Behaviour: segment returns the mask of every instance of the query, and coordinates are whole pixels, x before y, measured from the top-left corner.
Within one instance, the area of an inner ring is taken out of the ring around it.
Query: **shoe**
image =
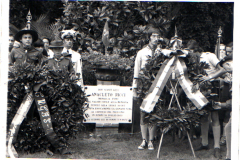
[[[73,152],[68,149],[70,148],[64,148],[59,152],[63,155],[70,154],[72,155]]]
[[[154,150],[153,141],[149,141],[148,146],[148,150]]]
[[[144,138],[140,146],[138,146],[138,149],[141,150],[145,149],[145,148],[147,145],[147,143],[145,139]]]
[[[220,144],[221,146],[226,145],[226,136],[222,136],[220,140]]]
[[[209,148],[208,144],[207,146],[203,146],[201,143],[201,146],[195,149],[195,151],[206,150],[210,149]]]
[[[214,148],[214,157],[220,159],[221,158],[220,149],[221,148]]]

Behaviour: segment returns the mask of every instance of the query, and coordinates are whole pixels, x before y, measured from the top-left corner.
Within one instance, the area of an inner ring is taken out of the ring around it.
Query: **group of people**
[[[13,66],[22,65],[25,63],[31,64],[37,67],[41,67],[46,64],[48,68],[54,70],[64,70],[69,72],[69,76],[78,82],[75,82],[80,86],[83,91],[84,89],[82,74],[82,62],[81,55],[77,52],[72,49],[75,33],[75,31],[66,29],[61,32],[61,39],[56,39],[50,42],[49,38],[43,38],[42,41],[44,45],[42,48],[38,47],[34,47],[34,43],[39,39],[36,31],[25,28],[17,33],[15,36],[11,35],[9,37],[9,67]],[[7,142],[12,138],[12,142],[15,143],[19,129],[22,122],[15,122],[14,120],[19,116],[18,112],[21,112],[21,107],[19,107],[17,113],[11,123],[7,137]],[[59,144],[57,144],[55,139],[53,138],[55,134],[50,132],[45,134],[49,140],[56,149],[59,148]],[[18,157],[18,155],[14,148],[13,144],[9,149],[8,153],[13,153],[12,157]],[[59,152],[63,154],[68,153],[68,150],[65,148]],[[27,108],[26,111],[20,116],[25,117],[28,112]],[[34,108],[30,106],[30,112]],[[54,134],[52,135],[46,135],[48,134]],[[52,128],[49,129],[52,130]]]
[[[149,59],[152,59],[159,54],[159,49],[161,54],[163,54],[167,59],[171,55],[176,55],[183,58],[192,54],[197,56],[200,62],[206,63],[209,67],[205,69],[206,75],[201,78],[202,82],[206,82],[208,81],[213,84],[213,88],[211,89],[211,93],[218,93],[220,98],[215,99],[206,105],[210,106],[214,109],[208,110],[208,114],[201,117],[201,139],[202,137],[201,145],[194,151],[205,150],[209,149],[208,137],[209,131],[209,123],[211,121],[214,140],[214,155],[217,159],[221,157],[220,148],[220,144],[226,143],[227,149],[226,159],[231,159],[231,120],[230,116],[231,108],[231,98],[232,70],[232,58],[233,44],[232,42],[227,45],[221,44],[219,47],[220,56],[221,57],[217,58],[216,54],[209,52],[202,52],[198,44],[195,40],[190,40],[187,44],[186,52],[181,52],[181,54],[176,53],[176,49],[181,49],[181,39],[177,41],[170,41],[170,49],[163,49],[159,48],[159,40],[161,36],[159,30],[155,28],[150,28],[148,34],[149,32],[149,43],[142,49],[138,52],[135,61],[134,71],[133,90],[133,97],[137,97],[138,87],[138,80],[140,76],[140,72],[144,69]],[[156,134],[156,127],[148,122],[145,117],[149,114],[142,110],[140,112],[140,128],[142,136],[142,143],[138,147],[139,150],[146,148],[150,150],[154,150],[153,142]],[[221,138],[221,131],[220,120],[223,119],[223,133]],[[178,37],[175,35],[175,39]]]
[[[231,160],[231,120],[230,116],[231,104],[231,91],[232,53],[233,46],[231,42],[228,46],[220,45],[220,53],[221,57],[218,58],[214,53],[200,51],[198,43],[194,40],[190,40],[187,45],[187,49],[183,50],[180,54],[176,51],[181,45],[181,41],[170,41],[170,45],[171,49],[162,49],[160,43],[161,36],[160,32],[157,28],[151,27],[148,29],[149,39],[149,43],[146,45],[139,51],[137,53],[135,61],[133,80],[133,98],[137,97],[138,92],[137,90],[139,74],[148,62],[148,60],[162,54],[166,57],[166,59],[173,55],[184,58],[192,54],[199,56],[199,61],[207,63],[209,66],[206,70],[207,76],[202,76],[202,81],[209,81],[212,83],[219,82],[221,87],[217,88],[213,87],[212,91],[221,90],[220,94],[223,99],[220,101],[216,99],[214,103],[210,104],[215,109],[209,110],[209,114],[201,117],[201,132],[202,142],[200,147],[195,149],[196,151],[209,149],[208,141],[209,123],[210,121],[212,123],[212,127],[214,139],[214,155],[216,158],[220,158],[220,138],[223,142],[226,138],[227,152],[226,158]],[[15,36],[11,35],[9,37],[9,65],[19,64],[27,62],[39,66],[46,64],[51,68],[67,70],[74,76],[78,78],[78,84],[84,91],[84,85],[82,75],[82,62],[80,53],[77,52],[72,49],[75,33],[73,30],[63,30],[61,33],[61,39],[57,39],[50,42],[49,38],[43,38],[42,41],[44,45],[43,49],[35,48],[32,44],[38,40],[38,35],[36,31],[26,29],[18,32]],[[141,110],[140,115],[140,126],[142,137],[142,142],[138,147],[139,151],[147,147],[150,150],[154,150],[153,141],[156,135],[156,126],[150,126],[145,117],[149,114]],[[224,116],[223,125],[223,134],[221,139],[221,134],[220,119],[219,115]],[[220,113],[222,109],[228,108],[228,112]]]

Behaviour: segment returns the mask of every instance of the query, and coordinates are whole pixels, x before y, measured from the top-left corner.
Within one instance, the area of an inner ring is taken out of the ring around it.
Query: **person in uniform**
[[[149,38],[149,43],[145,46],[139,51],[138,52],[135,60],[134,73],[134,77],[132,86],[133,88],[133,98],[135,99],[137,98],[137,94],[138,78],[142,69],[144,69],[146,65],[148,62],[149,58],[155,58],[153,57],[160,55],[158,54],[163,54],[168,57],[170,53],[174,52],[174,51],[166,49],[162,49],[161,50],[160,45],[158,45],[160,38],[160,31],[152,26],[150,26],[148,30]],[[138,146],[138,149],[141,150],[145,148],[146,146],[150,150],[154,150],[153,139],[154,141],[156,130],[156,126],[150,126],[145,118],[146,117],[148,113],[145,112],[141,110],[140,113],[140,128],[142,136],[142,142],[140,146]],[[147,136],[149,131],[149,141]]]
[[[204,76],[201,78],[205,81],[212,79],[212,74],[216,73],[222,69],[220,65],[217,64],[219,64],[219,60],[215,54],[210,52],[192,52],[192,54],[196,54],[199,58],[201,63],[202,62],[208,64],[209,66],[205,71],[207,75],[208,76]],[[221,134],[219,118],[218,110],[214,110],[214,109],[208,112],[211,112],[212,127],[214,139],[214,155],[216,158],[220,158],[220,134]],[[209,114],[202,116],[200,122],[201,120],[201,134],[202,138],[201,145],[195,149],[195,151],[206,150],[210,149],[209,148],[208,141],[209,121]],[[192,40],[188,47],[190,50],[194,50],[195,48],[199,48],[198,45],[198,43],[194,40]],[[217,88],[215,83],[220,84],[215,81],[211,81],[212,85],[213,83],[212,93],[217,93]],[[212,100],[216,101],[219,99],[213,99]],[[213,108],[215,107],[213,106],[212,106]]]
[[[232,69],[233,67],[232,54],[229,54],[223,58],[220,62],[220,66],[222,66],[225,70],[222,71],[221,74],[225,74],[224,82],[227,83],[229,83],[231,87],[228,92],[229,93],[228,95],[232,95]],[[230,117],[226,125],[225,124],[224,130],[226,138],[226,146],[227,150],[226,157],[225,159],[230,160],[231,158],[231,114],[230,112]],[[218,107],[215,109],[219,109],[230,110],[231,112],[232,106],[232,98],[233,97],[229,96],[227,100],[224,102],[215,102]]]
[[[82,89],[84,91],[83,77],[82,74],[82,61],[80,53],[76,52],[77,51],[72,50],[74,38],[75,36],[75,31],[73,30],[63,30],[61,33],[61,38],[63,41],[64,49],[63,47],[62,54],[65,56],[67,56],[71,57],[71,60],[73,64],[74,73],[77,78],[78,76],[78,80],[79,79],[77,83]]]
[[[49,46],[52,50],[54,54],[53,58],[51,58],[48,60],[48,64],[46,65],[48,65],[50,69],[61,70],[65,70],[70,72],[70,74],[74,72],[72,63],[70,58],[62,55],[63,43],[61,40],[54,40],[56,41],[52,41],[50,46]]]
[[[33,43],[37,41],[38,39],[38,35],[36,31],[32,30],[20,30],[15,36],[15,40],[21,43],[19,48],[13,48],[10,54],[9,60],[10,65],[12,65],[16,63],[20,64],[26,62],[31,63],[35,65],[41,65],[42,63],[42,51],[41,49],[37,49],[33,47]]]

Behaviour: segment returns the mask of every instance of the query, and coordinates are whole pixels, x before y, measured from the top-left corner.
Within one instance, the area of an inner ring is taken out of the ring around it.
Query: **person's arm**
[[[133,91],[133,97],[137,97],[137,86],[138,78],[141,67],[141,54],[140,56],[141,52],[138,52],[136,57],[135,60],[134,70],[133,85],[132,83]]]
[[[208,81],[212,79],[214,79],[218,77],[219,77],[225,73],[226,73],[226,70],[219,65],[219,61],[220,62],[216,56],[215,54],[211,53],[207,56],[209,57],[209,62],[218,69],[217,71],[207,76],[204,76],[200,78],[204,81]]]
[[[212,107],[217,110],[218,109],[231,109],[232,105],[232,99],[230,99],[225,102],[215,102],[215,105]]]
[[[9,65],[13,65],[15,61],[14,57],[15,51],[15,49],[13,48],[9,56]]]

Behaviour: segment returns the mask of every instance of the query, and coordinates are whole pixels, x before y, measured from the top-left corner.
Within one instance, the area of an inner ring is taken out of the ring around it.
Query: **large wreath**
[[[188,99],[184,92],[181,92],[181,95],[184,102],[182,104],[181,102],[182,112],[176,104],[169,108],[170,94],[170,90],[168,84],[167,84],[161,95],[158,100],[153,111],[145,117],[149,120],[149,123],[158,125],[166,132],[174,127],[182,129],[190,129],[190,126],[198,126],[199,124],[200,116],[207,114],[207,110],[209,109],[209,105],[205,106],[203,109],[199,110],[195,107],[193,103]],[[205,97],[209,99],[212,95],[210,94],[212,86],[211,83],[207,82],[202,83],[200,79],[201,75],[206,75],[205,69],[209,67],[207,63],[199,62],[199,57],[195,54],[189,54],[184,60],[188,70],[189,79],[191,80],[194,85],[194,88],[199,88],[202,93]],[[158,56],[153,58],[149,58],[145,68],[140,71],[140,75],[138,81],[138,94],[139,98],[144,98],[147,94],[152,83],[158,71],[162,65],[166,58],[162,53]]]
[[[33,91],[33,87],[40,86],[38,91],[43,94],[49,108],[51,116],[54,132],[58,135],[60,146],[64,148],[68,147],[67,139],[73,136],[77,133],[83,129],[82,121],[83,119],[83,115],[85,110],[84,103],[86,99],[84,93],[81,89],[76,83],[76,79],[70,78],[70,74],[68,71],[60,70],[51,70],[46,66],[40,67],[27,63],[22,64],[18,64],[10,67],[9,75],[8,90],[8,99],[7,122],[7,126],[8,128],[20,105],[23,99],[27,92]],[[44,150],[49,149],[52,147],[50,143],[46,137],[36,108],[35,108],[34,112],[33,117],[27,116],[21,125],[20,129],[18,134],[17,141],[14,145],[17,150],[23,150],[31,152],[35,152]],[[35,102],[32,104],[35,105]],[[57,149],[61,150],[61,148]]]

